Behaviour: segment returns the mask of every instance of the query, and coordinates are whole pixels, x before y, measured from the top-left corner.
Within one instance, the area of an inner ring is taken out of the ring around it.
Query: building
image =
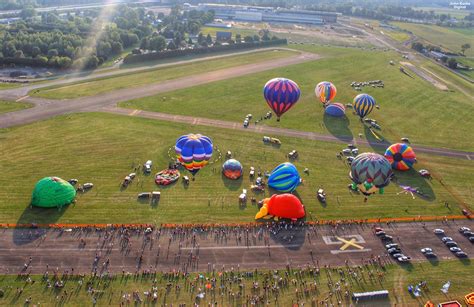
[[[215,13],[215,18],[238,21],[257,22],[282,23],[292,23],[320,25],[326,23],[333,23],[337,22],[337,16],[341,15],[340,13],[330,12],[296,10],[266,7],[252,6],[235,5],[215,4],[203,3],[191,8],[203,11],[213,10]]]
[[[218,31],[216,33],[216,40],[219,41],[227,41],[231,40],[232,36],[232,32]]]

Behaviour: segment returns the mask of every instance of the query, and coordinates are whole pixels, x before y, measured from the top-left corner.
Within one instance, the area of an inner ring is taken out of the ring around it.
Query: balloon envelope
[[[302,218],[305,216],[305,212],[304,207],[300,200],[295,195],[286,193],[279,195],[275,194],[267,201],[268,214],[283,218],[296,219]]]
[[[378,188],[381,188],[386,186],[390,183],[390,179],[393,173],[389,161],[383,156],[379,154],[375,153],[362,153],[357,156],[353,161],[351,165],[351,169],[350,176],[353,181],[357,184],[361,184],[365,182],[369,182]]]
[[[341,117],[345,115],[345,107],[343,104],[339,103],[332,103],[328,105],[327,105],[325,109],[325,113],[331,116],[336,117]]]
[[[397,143],[388,147],[385,153],[385,157],[391,164],[392,168],[399,170],[405,171],[410,169],[416,161],[416,156],[411,146],[404,143]]]
[[[207,165],[212,156],[213,150],[213,145],[211,140],[209,137],[198,134],[187,134],[189,135],[184,135],[177,139],[175,149],[177,155],[177,159],[182,163],[184,167],[194,175],[202,168]]]
[[[353,108],[357,114],[360,118],[364,118],[366,116],[371,113],[376,103],[374,98],[371,96],[367,94],[359,94],[354,98],[353,103]]]
[[[292,107],[298,100],[300,96],[300,90],[298,86],[294,81],[284,78],[275,78],[268,81],[265,85],[263,91],[264,97],[271,109],[274,111],[278,118]]]
[[[225,161],[222,167],[222,171],[225,177],[229,178],[230,179],[237,179],[241,177],[243,172],[243,168],[240,162],[234,159],[230,159],[226,161]]]
[[[31,205],[44,208],[59,207],[69,204],[73,201],[76,195],[76,191],[74,187],[69,183],[61,178],[55,177],[45,177],[38,181],[33,191],[32,196]]]
[[[319,83],[318,83],[315,89],[315,93],[317,98],[324,104],[334,99],[336,95],[337,91],[336,87],[331,82],[323,81]]]
[[[301,179],[299,174],[295,166],[291,163],[285,162],[276,167],[271,173],[268,180],[268,185],[272,188],[278,191],[285,192],[291,192],[295,190],[300,183]]]

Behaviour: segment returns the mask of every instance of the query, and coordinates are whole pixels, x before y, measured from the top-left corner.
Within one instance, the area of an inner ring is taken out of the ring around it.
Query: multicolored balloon
[[[268,81],[265,85],[263,90],[264,97],[267,103],[277,116],[277,120],[279,121],[280,117],[294,105],[298,100],[300,96],[300,90],[297,84],[293,81],[289,79],[283,78],[275,78]]]
[[[354,159],[351,165],[351,171],[349,175],[353,182],[353,187],[357,186],[364,194],[369,195],[379,191],[383,194],[383,188],[390,183],[390,179],[393,173],[389,161],[383,156],[379,154],[370,152],[360,154]]]
[[[225,161],[222,167],[222,171],[225,177],[235,180],[241,177],[243,172],[243,168],[240,162],[234,159],[230,159],[226,161]]]
[[[294,220],[305,217],[305,211],[304,206],[299,199],[295,195],[286,193],[280,195],[274,194],[271,198],[267,198],[263,200],[263,205],[258,213],[256,214],[255,219],[259,219],[263,218],[266,219],[273,218],[277,219],[281,218],[285,218]]]
[[[271,173],[268,180],[268,185],[272,188],[278,191],[283,192],[291,192],[295,190],[300,183],[301,179],[299,174],[295,166],[291,163],[285,162],[276,167]]]
[[[324,104],[328,103],[335,98],[337,91],[336,87],[331,82],[323,81],[319,83],[318,83],[315,89],[315,93],[317,98]]]
[[[376,103],[375,99],[371,96],[367,94],[359,94],[354,98],[353,103],[353,108],[357,114],[361,119],[371,113]]]
[[[416,156],[411,146],[410,146],[405,143],[397,143],[388,147],[384,155],[387,160],[391,163],[392,168],[403,171],[409,170],[413,165],[416,161]]]
[[[345,114],[345,107],[343,104],[339,103],[330,103],[332,104],[328,104],[325,109],[325,113],[331,116],[336,117],[343,117]]]
[[[212,156],[213,150],[213,145],[211,140],[209,137],[198,134],[187,134],[189,135],[184,135],[178,138],[176,142],[175,149],[177,155],[177,159],[182,163],[184,167],[194,175],[202,168],[207,165]]]

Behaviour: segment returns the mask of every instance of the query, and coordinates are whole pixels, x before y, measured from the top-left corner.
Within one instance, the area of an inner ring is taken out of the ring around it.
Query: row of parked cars
[[[403,253],[399,245],[399,244],[393,242],[393,237],[389,235],[387,235],[383,229],[379,227],[375,227],[375,233],[381,240],[385,245],[386,250],[387,248],[387,253],[391,255],[391,257],[398,261],[398,262],[403,263],[410,262],[411,258]]]
[[[434,232],[437,235],[441,238],[441,240],[446,246],[454,255],[460,258],[466,258],[469,256],[459,247],[457,242],[453,240],[453,238],[445,235],[445,231],[442,229],[435,229]],[[474,241],[474,234],[469,227],[460,227],[459,232],[465,236],[472,244]],[[431,248],[425,248],[425,250],[428,249],[432,252]]]

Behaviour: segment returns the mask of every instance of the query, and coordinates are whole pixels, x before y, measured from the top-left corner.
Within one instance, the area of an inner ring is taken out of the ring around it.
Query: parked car
[[[472,243],[474,243],[474,236],[470,237],[469,236],[469,241]]]
[[[454,241],[448,241],[444,243],[447,245],[445,246],[450,247],[457,247],[457,243]]]
[[[437,255],[435,253],[431,252],[428,252],[424,254],[426,256],[424,257],[431,258],[437,258]]]
[[[434,232],[436,234],[444,234],[445,233],[443,229],[435,229]]]
[[[430,248],[423,248],[422,247],[421,252],[425,254],[426,253],[431,253],[434,251]]]
[[[460,258],[465,258],[469,256],[465,253],[466,252],[461,251],[460,252],[456,252],[455,255]]]
[[[453,238],[451,237],[444,237],[441,239],[442,241],[443,242],[453,241]]]
[[[461,227],[459,230],[460,233],[463,233],[467,231],[471,231],[471,229],[467,227]]]
[[[381,239],[383,241],[393,241],[393,237],[389,235],[384,235],[386,236],[382,236]]]
[[[396,259],[400,257],[404,255],[401,253],[397,253],[395,254],[390,255],[395,259]]]
[[[448,249],[452,252],[458,252],[462,251],[461,248],[457,247],[452,247]]]
[[[152,162],[151,160],[147,160],[144,165],[144,169],[145,173],[149,173],[151,172]]]
[[[390,254],[394,254],[399,253],[402,251],[398,248],[397,248],[393,247],[395,248],[391,248],[386,251]]]
[[[398,248],[398,244],[396,243],[392,243],[388,244],[385,246],[387,249],[394,248]]]
[[[469,237],[474,236],[474,232],[470,231],[465,231],[463,234],[464,236]]]
[[[386,235],[385,231],[382,230],[375,233],[377,236],[385,236]]]
[[[247,119],[245,119],[243,123],[243,127],[246,128],[247,128],[249,124],[249,120]]]
[[[407,256],[403,255],[402,256],[397,258],[398,261],[401,262],[409,262],[411,258]]]

